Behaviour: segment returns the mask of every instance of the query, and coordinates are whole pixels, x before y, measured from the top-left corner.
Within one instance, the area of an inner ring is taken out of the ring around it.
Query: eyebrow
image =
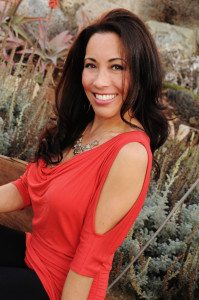
[[[118,58],[120,57],[116,58],[112,58],[108,60],[108,62],[112,62],[116,60],[121,60],[125,62],[126,64],[126,60],[122,58]],[[89,59],[90,60],[94,62],[95,62],[97,61],[93,58],[87,57],[83,60],[85,61]]]

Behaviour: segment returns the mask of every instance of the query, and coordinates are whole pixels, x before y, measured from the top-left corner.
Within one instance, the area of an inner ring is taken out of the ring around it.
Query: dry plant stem
[[[25,58],[25,52],[27,49],[27,41],[24,46],[24,51],[21,56],[19,62],[17,63],[16,70],[14,73],[15,76],[20,76],[20,74],[23,69],[23,62]]]
[[[10,9],[9,15],[13,17],[16,13],[18,9],[20,4],[22,1],[23,0],[16,0],[18,1],[13,1],[13,2]]]
[[[140,251],[137,255],[127,266],[117,278],[109,285],[108,290],[109,291],[119,280],[128,270],[135,262],[146,249],[160,232],[172,216],[176,211],[183,203],[185,200],[189,195],[195,188],[199,183],[199,177],[192,185],[188,191],[185,194],[176,204],[160,227],[157,230],[154,234]]]

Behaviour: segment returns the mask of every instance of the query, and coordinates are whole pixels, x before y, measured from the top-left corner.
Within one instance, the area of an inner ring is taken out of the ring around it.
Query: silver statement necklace
[[[99,140],[95,140],[90,143],[86,144],[87,145],[82,145],[83,134],[75,143],[73,146],[73,154],[76,155],[89,150],[93,149],[94,147],[99,145]]]
[[[99,145],[99,143],[101,139],[100,137],[98,140],[96,139],[87,144],[83,145],[82,146],[82,142],[84,134],[84,132],[81,137],[75,142],[72,148],[73,148],[73,155],[76,155],[86,151],[90,150]],[[112,131],[108,131],[108,133],[118,133],[118,131],[110,130]]]

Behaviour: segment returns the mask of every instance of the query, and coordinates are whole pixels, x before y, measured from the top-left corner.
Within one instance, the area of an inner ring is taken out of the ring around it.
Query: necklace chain
[[[96,146],[100,145],[99,144],[99,140],[95,140],[90,143],[86,144],[87,145],[82,145],[82,141],[83,137],[82,135],[75,143],[73,146],[73,154],[76,155],[82,153],[82,152],[90,150]]]
[[[94,140],[89,143],[88,143],[84,145],[82,145],[82,142],[85,131],[84,132],[81,136],[74,144],[72,148],[73,148],[73,155],[76,155],[86,151],[90,150],[99,145],[99,143],[101,139],[102,138],[96,139]],[[116,131],[110,130],[112,131],[108,131],[108,133],[118,133],[118,131]]]

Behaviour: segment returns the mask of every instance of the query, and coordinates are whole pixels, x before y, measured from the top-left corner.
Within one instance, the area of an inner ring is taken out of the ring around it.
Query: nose
[[[107,70],[105,70],[101,69],[100,71],[99,69],[94,79],[93,84],[96,88],[101,88],[106,87],[110,85],[110,78],[108,73]]]

